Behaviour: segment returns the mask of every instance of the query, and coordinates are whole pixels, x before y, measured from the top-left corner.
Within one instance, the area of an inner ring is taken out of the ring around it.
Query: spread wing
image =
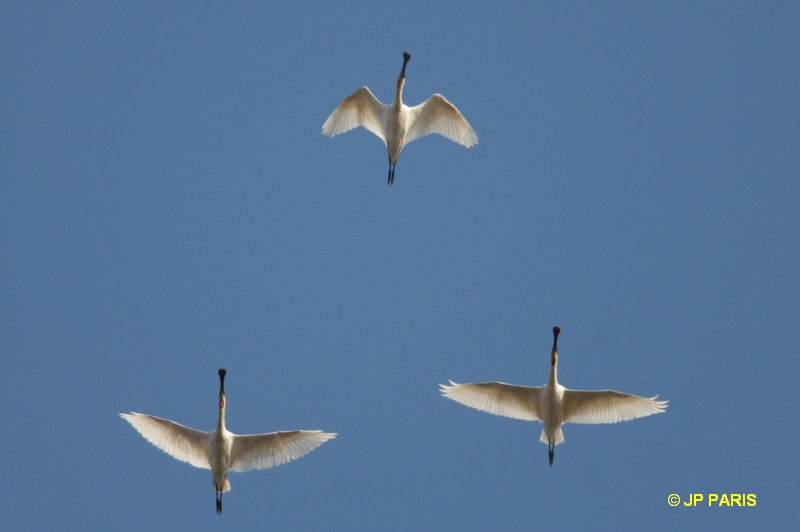
[[[450,385],[440,385],[440,391],[443,396],[464,405],[475,409],[493,414],[521,420],[542,420],[540,400],[541,387],[532,387],[513,385],[500,382],[491,382],[460,384],[450,381]]]
[[[351,130],[358,126],[362,126],[380,138],[385,144],[387,143],[386,126],[388,122],[389,107],[378,100],[367,87],[361,87],[342,101],[326,120],[322,127],[322,134],[332,137]]]
[[[405,144],[432,133],[437,133],[457,143],[469,148],[478,143],[477,135],[464,117],[456,107],[440,94],[435,94],[420,105],[411,108],[413,118],[405,139]]]
[[[278,466],[301,457],[315,449],[323,443],[336,437],[336,433],[325,433],[318,430],[298,430],[254,435],[235,435],[232,447],[230,471],[243,472],[253,469],[263,469]]]
[[[166,419],[139,413],[134,412],[118,414],[128,422],[149,442],[179,461],[186,462],[195,467],[210,469],[210,463],[208,449],[208,433],[187,427]]]
[[[562,419],[564,423],[593,424],[616,423],[664,412],[668,405],[668,401],[657,400],[657,396],[650,398],[646,398],[610,390],[590,391],[565,389],[563,400]]]

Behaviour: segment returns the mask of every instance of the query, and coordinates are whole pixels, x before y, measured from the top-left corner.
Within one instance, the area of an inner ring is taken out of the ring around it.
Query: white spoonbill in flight
[[[253,469],[262,469],[278,466],[303,456],[334,437],[336,433],[325,433],[318,430],[300,430],[251,435],[236,435],[227,430],[225,424],[225,407],[226,401],[224,389],[225,369],[219,369],[220,386],[219,397],[219,416],[215,430],[208,432],[196,430],[162,418],[134,412],[118,414],[130,423],[145,439],[174,458],[199,468],[212,469],[213,487],[216,494],[216,514],[222,513],[222,493],[231,490],[228,471],[244,472]]]
[[[467,121],[456,107],[440,94],[435,94],[421,104],[413,107],[406,106],[402,100],[402,93],[405,82],[405,70],[410,57],[410,53],[404,52],[403,66],[397,81],[395,101],[392,105],[386,105],[379,101],[367,87],[361,87],[342,101],[323,124],[321,133],[332,137],[351,130],[358,126],[363,126],[382,140],[387,147],[389,165],[388,180],[389,186],[393,183],[396,163],[402,150],[408,143],[432,133],[437,133],[465,147],[470,148],[478,143],[477,135]]]
[[[568,389],[557,382],[557,340],[561,328],[553,327],[554,341],[551,356],[551,366],[549,380],[544,386],[536,387],[513,385],[500,382],[491,382],[460,384],[450,381],[450,385],[439,385],[443,396],[475,409],[497,415],[523,420],[540,421],[544,425],[539,441],[548,445],[550,467],[554,461],[554,446],[565,442],[561,426],[566,423],[595,424],[617,423],[664,412],[669,401],[657,400],[657,396],[646,398],[610,390],[589,391]]]

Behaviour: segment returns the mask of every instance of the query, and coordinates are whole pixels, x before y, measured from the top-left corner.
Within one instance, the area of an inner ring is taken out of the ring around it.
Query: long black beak
[[[557,342],[558,336],[560,332],[560,327],[556,326],[553,329],[554,341],[552,351],[557,352]]]
[[[220,380],[220,394],[224,394],[224,380],[227,372],[226,369],[222,368],[218,370],[218,372]]]
[[[411,57],[409,53],[407,52],[403,52],[403,54],[404,60],[402,70],[401,68],[400,78],[405,78],[405,72],[406,66]]]

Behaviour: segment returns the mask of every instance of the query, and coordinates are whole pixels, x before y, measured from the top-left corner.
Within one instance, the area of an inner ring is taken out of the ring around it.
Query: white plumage
[[[518,386],[499,382],[491,382],[460,384],[450,381],[450,385],[439,385],[443,396],[466,406],[489,413],[516,419],[542,422],[544,426],[540,438],[541,442],[548,444],[550,466],[553,462],[554,446],[564,441],[561,426],[566,423],[598,424],[615,423],[664,412],[669,401],[657,400],[657,396],[647,398],[610,390],[587,391],[567,389],[557,382],[557,340],[560,329],[555,326],[553,348],[551,354],[551,368],[550,377],[546,385],[539,387]]]
[[[389,169],[388,183],[392,184],[394,180],[394,169],[400,153],[406,144],[432,133],[437,133],[468,148],[478,144],[478,138],[471,126],[456,107],[440,94],[435,94],[421,104],[413,107],[406,106],[402,101],[402,92],[405,81],[405,69],[411,55],[404,52],[404,62],[397,84],[395,103],[387,105],[379,101],[367,87],[361,87],[342,101],[326,120],[322,127],[323,134],[332,137],[362,126],[382,140],[388,149]]]
[[[220,369],[219,417],[216,429],[209,432],[193,429],[166,419],[135,412],[118,414],[128,422],[148,441],[177,460],[188,463],[195,467],[212,470],[213,486],[217,496],[217,513],[221,513],[222,508],[221,493],[230,491],[230,483],[227,477],[228,471],[243,472],[255,469],[263,469],[278,466],[301,457],[317,448],[323,443],[336,437],[336,433],[327,433],[316,430],[300,430],[251,435],[236,435],[225,428],[225,406],[224,381],[226,370]]]

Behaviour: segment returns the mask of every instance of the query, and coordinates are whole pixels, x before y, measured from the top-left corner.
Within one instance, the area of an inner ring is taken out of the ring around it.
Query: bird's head
[[[553,330],[554,341],[551,354],[551,365],[555,366],[557,362],[558,355],[557,348],[557,344],[558,336],[560,332],[560,327],[556,326],[552,328]]]
[[[218,370],[218,374],[220,379],[219,405],[220,408],[224,408],[225,404],[225,399],[224,382],[227,371],[223,368]]]
[[[407,64],[411,57],[408,52],[403,52],[403,64],[398,80],[397,84],[399,89],[405,82],[405,72]]]

